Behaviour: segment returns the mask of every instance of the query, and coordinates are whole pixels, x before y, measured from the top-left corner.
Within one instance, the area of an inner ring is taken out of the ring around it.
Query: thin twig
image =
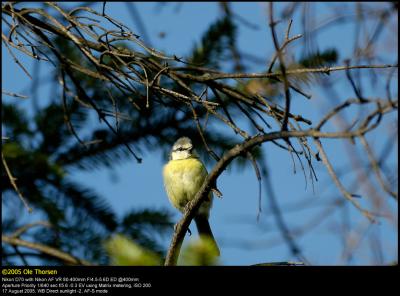
[[[11,234],[11,237],[16,238],[17,238],[30,229],[37,226],[42,226],[50,228],[54,226],[49,223],[50,222],[44,221],[37,221],[32,223],[26,224],[19,228]]]
[[[366,210],[361,207],[358,202],[354,200],[353,196],[347,191],[339,180],[339,179],[334,171],[332,166],[318,138],[317,137],[314,141],[318,149],[321,156],[321,158],[334,182],[341,192],[345,198],[351,202],[364,216],[370,220],[370,222],[374,223],[375,221],[373,214]]]
[[[3,152],[1,153],[2,157],[2,162],[5,169],[8,177],[14,189],[17,193],[24,205],[30,214],[33,210],[29,205],[23,196],[17,185],[15,181],[17,180],[17,179],[13,177],[5,159]]]
[[[390,189],[386,182],[383,180],[379,166],[373,154],[372,150],[367,141],[365,137],[366,136],[360,136],[359,138],[366,151],[371,164],[371,166],[377,177],[378,181],[381,185],[382,189],[385,191],[396,200],[398,199],[398,194]]]
[[[290,85],[286,75],[286,68],[282,51],[279,45],[276,34],[275,29],[275,23],[273,17],[273,4],[271,1],[269,4],[269,18],[270,22],[269,24],[273,41],[279,61],[280,70],[281,70],[284,88],[285,100],[285,108],[282,125],[282,131],[288,130],[288,120],[290,111],[291,99],[290,91],[289,86]],[[290,29],[291,23],[289,23],[287,34],[288,36]]]
[[[28,97],[29,96],[22,95],[15,93],[13,93],[2,90],[2,94],[3,94],[14,97],[23,99],[27,99]]]
[[[282,76],[282,72],[278,72],[268,73],[224,73],[212,74],[197,76],[188,74],[184,74],[186,78],[199,82],[212,81],[224,79],[245,78],[263,78],[278,77]],[[356,69],[374,69],[397,68],[398,65],[385,64],[387,65],[365,65],[343,66],[326,67],[318,68],[306,68],[294,69],[286,70],[286,75],[294,74],[294,75],[310,73],[321,73],[329,75],[332,72],[349,70]]]

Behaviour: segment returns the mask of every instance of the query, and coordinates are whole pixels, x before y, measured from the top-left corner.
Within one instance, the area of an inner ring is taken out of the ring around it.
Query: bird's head
[[[193,147],[193,145],[191,139],[187,137],[180,137],[174,144],[172,148],[171,155],[171,160],[177,160],[186,159],[194,156],[195,154]]]

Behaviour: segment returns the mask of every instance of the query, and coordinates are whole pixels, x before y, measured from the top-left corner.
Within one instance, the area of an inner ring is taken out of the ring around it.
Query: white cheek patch
[[[189,157],[190,157],[190,153],[188,151],[182,150],[184,151],[178,151],[172,152],[172,160],[178,160],[185,159]]]

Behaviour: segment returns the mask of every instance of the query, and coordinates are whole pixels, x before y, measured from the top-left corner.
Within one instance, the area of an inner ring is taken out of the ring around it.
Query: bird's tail
[[[218,254],[219,257],[220,255],[220,251],[216,241],[211,230],[211,228],[208,220],[207,217],[203,216],[196,216],[194,219],[199,233],[201,236],[203,235],[208,237],[216,250]]]

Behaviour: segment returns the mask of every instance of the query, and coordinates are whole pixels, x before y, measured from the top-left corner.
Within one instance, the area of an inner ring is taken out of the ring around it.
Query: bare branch
[[[327,168],[327,169],[333,180],[345,198],[351,202],[362,214],[370,220],[370,222],[375,223],[375,220],[372,213],[362,208],[359,204],[354,198],[344,187],[339,180],[331,165],[325,152],[323,149],[321,144],[318,138],[314,140],[316,141],[315,142],[321,155],[322,160]]]
[[[397,200],[398,198],[398,193],[395,192],[391,190],[385,181],[383,180],[379,166],[373,154],[372,150],[367,141],[365,137],[366,136],[360,136],[359,138],[367,153],[369,159],[371,163],[372,168],[375,173],[380,184],[384,191],[385,191],[389,194],[395,199]]]
[[[3,94],[14,97],[23,99],[27,99],[29,97],[27,96],[18,94],[9,92],[2,90],[2,94]]]
[[[46,221],[35,221],[37,222],[30,223],[22,226],[12,233],[11,237],[16,238],[17,238],[30,229],[37,226],[42,226],[50,228],[53,227],[51,224]]]
[[[5,159],[3,152],[2,153],[2,162],[5,169],[10,182],[14,189],[17,193],[24,205],[30,214],[33,210],[29,205],[23,196],[17,185],[15,181],[18,180],[14,177],[13,177]]]
[[[61,260],[68,264],[75,265],[82,265],[91,266],[94,265],[85,260],[79,259],[71,255],[49,246],[43,244],[30,242],[28,241],[13,237],[2,235],[2,242],[15,246],[25,247],[28,248],[39,251],[45,254],[49,255],[53,257]]]

